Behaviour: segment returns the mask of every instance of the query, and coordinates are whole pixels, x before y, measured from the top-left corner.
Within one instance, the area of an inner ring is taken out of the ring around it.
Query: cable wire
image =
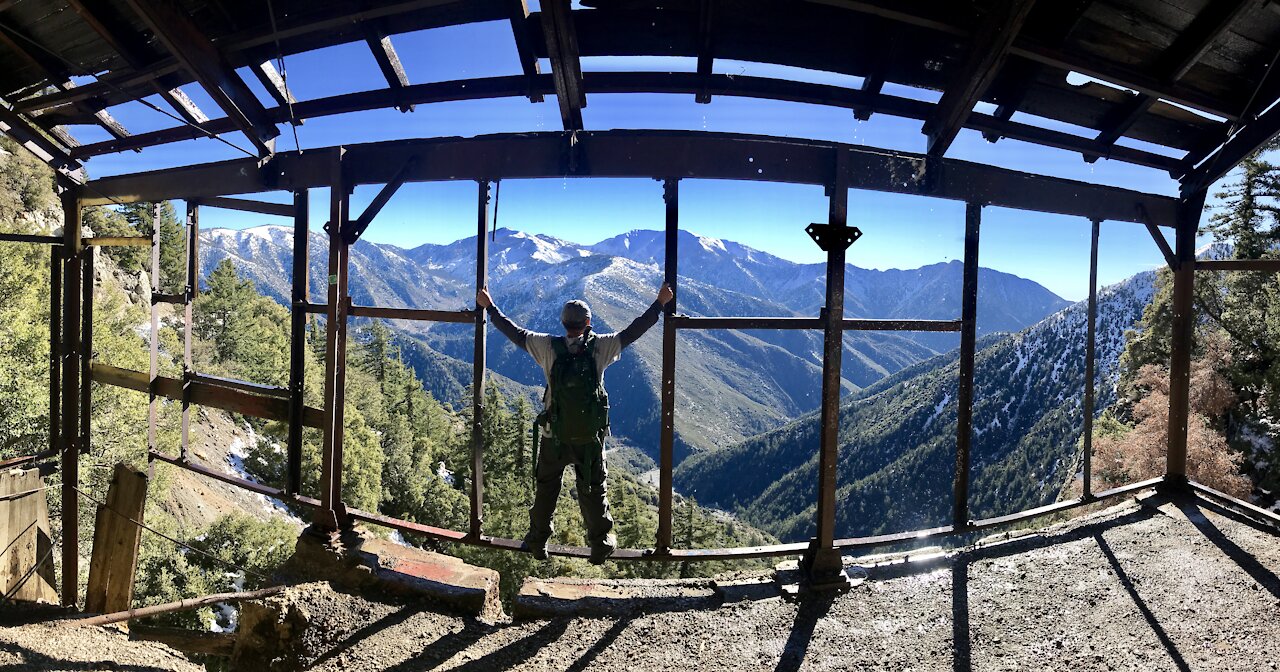
[[[159,531],[125,514],[118,511],[87,493],[74,485],[66,484],[66,487],[70,487],[78,493],[101,507],[130,522],[142,529],[146,530],[172,543],[207,558],[228,568],[236,570],[259,579],[267,583],[272,582],[269,577],[218,557]]]

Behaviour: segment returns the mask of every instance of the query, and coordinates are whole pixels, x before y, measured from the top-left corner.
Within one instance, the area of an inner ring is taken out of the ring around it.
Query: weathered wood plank
[[[38,469],[25,470],[12,470],[0,473],[0,565],[0,591],[11,599],[26,601],[42,601],[55,603],[59,600],[54,585],[54,572],[46,499]]]
[[[131,605],[142,529],[132,521],[143,522],[148,481],[146,474],[119,463],[115,467],[105,506],[98,507],[93,548],[90,566],[89,586],[86,595],[86,611],[99,613],[109,613],[129,609]]]

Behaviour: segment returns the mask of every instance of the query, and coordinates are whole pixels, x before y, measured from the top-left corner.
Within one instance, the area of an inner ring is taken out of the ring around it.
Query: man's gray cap
[[[591,311],[587,303],[581,300],[571,300],[564,305],[560,319],[562,324],[579,324],[584,323],[591,318]]]

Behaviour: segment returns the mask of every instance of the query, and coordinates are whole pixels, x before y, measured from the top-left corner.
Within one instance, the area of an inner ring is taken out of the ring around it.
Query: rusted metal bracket
[[[383,208],[404,183],[411,172],[416,166],[418,162],[417,156],[410,156],[387,184],[382,188],[362,214],[356,220],[352,220],[349,227],[342,231],[342,235],[346,243],[350,245],[355,243]]]
[[[847,249],[863,235],[858,227],[840,226],[824,223],[812,223],[804,230],[823,251],[830,251],[837,248]]]
[[[1180,267],[1180,263],[1166,239],[1157,226],[1148,215],[1145,207],[1141,204],[1136,205],[1141,221],[1145,226],[1162,253],[1170,270],[1177,271]]]

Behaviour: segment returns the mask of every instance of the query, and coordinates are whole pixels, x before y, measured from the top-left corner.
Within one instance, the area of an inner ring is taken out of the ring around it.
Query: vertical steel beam
[[[660,443],[659,467],[660,471],[657,538],[656,547],[657,552],[668,552],[672,543],[672,474],[674,463],[674,432],[676,338],[677,332],[672,319],[676,312],[676,297],[666,304],[664,313],[660,399],[661,404]],[[679,179],[666,179],[663,183],[665,210],[664,280],[674,291],[677,286],[678,266],[679,196]]]
[[[976,321],[978,286],[979,240],[982,204],[968,203],[966,207],[966,216],[962,294],[962,322],[959,367],[959,386],[957,398],[957,453],[955,469],[953,523],[958,530],[970,525],[968,502],[974,379],[974,363],[976,344]]]
[[[91,248],[85,248],[82,253],[83,261],[81,346],[80,373],[81,378],[80,393],[80,442],[78,447],[81,454],[89,454],[91,445],[91,418],[90,414],[92,402],[90,368],[93,355],[93,310],[95,263],[95,251]]]
[[[347,248],[343,233],[348,218],[349,194],[343,171],[343,148],[338,147],[333,156],[330,181],[330,219],[325,228],[329,238],[327,289],[327,312],[324,399],[324,411],[325,415],[321,461],[322,465],[320,492],[321,506],[317,509],[314,521],[322,530],[336,530],[345,515],[341,502],[343,418],[345,371],[345,352],[347,307],[346,296]]]
[[[198,261],[199,255],[199,205],[188,200],[187,204],[186,269],[186,284],[184,294],[184,317],[183,382],[181,417],[181,437],[180,458],[187,461],[190,442],[190,415],[191,411],[190,394],[191,375],[194,374],[192,347],[193,343],[193,303],[198,293],[199,271]]]
[[[62,602],[64,606],[76,606],[78,599],[79,559],[79,525],[77,488],[79,484],[79,452],[76,444],[79,433],[79,346],[82,234],[82,215],[78,190],[70,190],[63,193],[64,232],[61,288],[62,292],[61,405],[61,437],[63,487],[62,494]]]
[[[816,517],[816,535],[804,557],[803,565],[811,585],[831,584],[842,577],[843,570],[839,552],[834,549],[839,428],[839,410],[842,376],[844,287],[847,244],[838,242],[847,226],[848,173],[846,152],[837,150],[833,183],[830,187],[826,250],[827,254],[825,304],[823,309],[824,335],[820,417],[819,474]]]
[[[470,536],[478,539],[482,536],[483,518],[484,488],[483,402],[486,361],[486,316],[484,310],[477,303],[474,344],[473,368],[472,479],[470,493]],[[484,180],[478,182],[477,216],[476,277],[476,292],[487,286],[488,265],[487,252],[488,207],[490,192],[490,181]]]
[[[290,372],[289,387],[290,392],[289,423],[286,457],[286,478],[285,491],[290,494],[299,494],[301,486],[302,441],[305,377],[305,356],[306,352],[305,335],[307,315],[304,307],[309,299],[308,275],[309,255],[308,241],[309,211],[309,191],[304,189],[294,192],[294,212],[290,360]]]
[[[1097,295],[1097,271],[1100,227],[1100,220],[1094,219],[1091,223],[1091,245],[1086,337],[1085,368],[1085,384],[1083,408],[1083,498],[1088,499],[1092,497],[1091,482],[1092,441],[1095,407],[1095,369],[1096,347]]]
[[[159,398],[155,389],[159,363],[158,355],[159,351],[159,317],[155,297],[160,291],[160,215],[161,203],[156,201],[153,205],[153,229],[151,233],[151,285],[152,299],[150,303],[149,354],[149,396],[147,437],[149,452],[158,452],[157,430]]]
[[[1177,211],[1175,250],[1177,265],[1173,272],[1170,379],[1168,437],[1166,477],[1172,483],[1186,483],[1186,474],[1190,371],[1195,321],[1193,307],[1194,284],[1195,239],[1206,193],[1201,190],[1181,203]]]
[[[50,291],[49,388],[49,449],[56,452],[60,445],[60,381],[61,329],[61,283],[63,271],[61,259],[61,247],[53,244],[50,248]]]

